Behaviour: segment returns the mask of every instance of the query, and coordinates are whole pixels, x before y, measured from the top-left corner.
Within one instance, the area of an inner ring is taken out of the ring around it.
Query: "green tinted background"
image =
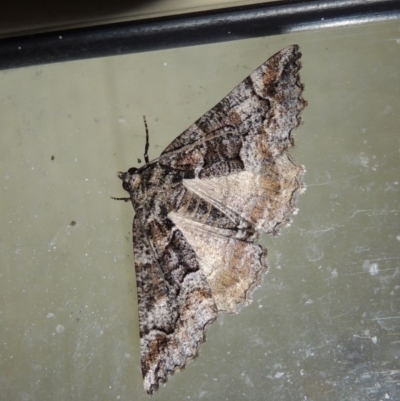
[[[237,316],[222,315],[209,330],[199,358],[175,376],[154,396],[153,400],[399,400],[400,316],[400,220],[399,215],[400,157],[400,33],[398,21],[393,21],[146,53],[37,66],[0,72],[0,130],[2,137],[0,152],[0,355],[0,389],[2,400],[148,400],[141,382],[135,277],[131,238],[132,206],[109,198],[125,196],[115,172],[142,164],[145,140],[142,116],[146,114],[151,136],[150,158],[155,158],[179,134],[271,55],[289,44],[298,43],[303,53],[302,80],[309,105],[303,114],[304,124],[296,131],[296,148],[291,152],[296,161],[306,166],[307,191],[299,200],[299,213],[280,237],[263,236],[261,242],[268,248],[270,272],[253,297],[254,302]]]

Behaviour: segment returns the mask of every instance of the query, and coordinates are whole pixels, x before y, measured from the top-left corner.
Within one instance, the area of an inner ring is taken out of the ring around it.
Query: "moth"
[[[169,145],[158,158],[150,162],[147,155],[148,145],[148,130],[145,154],[146,165],[117,173],[130,197],[119,199],[132,202],[135,213],[133,224],[133,239],[139,314],[141,364],[145,390],[151,394],[177,370],[184,368],[198,353],[199,345],[204,342],[207,327],[215,321],[219,312],[237,313],[242,306],[249,304],[251,291],[261,283],[263,273],[267,271],[266,257],[267,251],[256,242],[260,232],[276,235],[282,226],[289,225],[291,214],[295,212],[296,196],[305,190],[301,180],[306,168],[295,163],[287,151],[294,143],[293,130],[301,123],[300,114],[307,103],[302,97],[303,87],[299,75],[301,54],[298,45],[292,45],[275,54],[245,79],[214,107],[201,117]]]

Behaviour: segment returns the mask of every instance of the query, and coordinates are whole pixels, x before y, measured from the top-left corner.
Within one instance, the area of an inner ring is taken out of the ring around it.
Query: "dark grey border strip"
[[[335,26],[349,25],[400,18],[400,0],[373,0],[327,1],[305,1],[297,0],[269,3],[154,19],[115,24],[5,39],[0,40],[0,69],[7,69],[33,65],[99,57],[203,44],[272,35],[303,30],[318,29]]]

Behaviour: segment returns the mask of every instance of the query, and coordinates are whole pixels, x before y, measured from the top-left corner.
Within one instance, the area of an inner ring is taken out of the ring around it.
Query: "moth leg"
[[[111,197],[111,199],[116,200],[123,201],[127,202],[132,200],[131,199],[130,197],[116,198],[118,197]]]
[[[149,147],[149,134],[148,127],[147,123],[146,118],[144,115],[143,118],[145,127],[146,135],[146,142],[144,156],[145,162],[146,164],[149,163],[148,151]]]

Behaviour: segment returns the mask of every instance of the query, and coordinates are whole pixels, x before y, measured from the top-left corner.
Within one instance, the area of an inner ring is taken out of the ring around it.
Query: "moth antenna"
[[[149,134],[148,127],[147,123],[146,118],[144,115],[143,118],[145,127],[146,135],[146,142],[144,156],[145,162],[146,164],[149,163],[148,151],[149,147]]]

